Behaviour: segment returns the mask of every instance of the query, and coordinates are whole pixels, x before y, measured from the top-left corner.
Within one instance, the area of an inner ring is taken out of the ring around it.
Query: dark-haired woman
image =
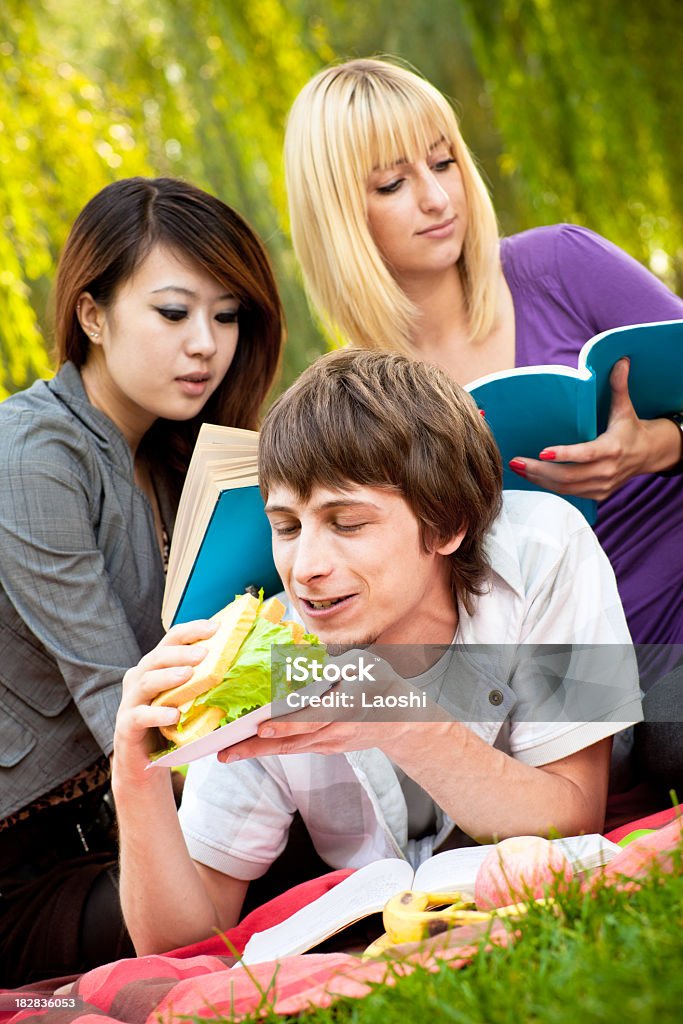
[[[165,559],[182,484],[196,436],[203,420],[253,429],[277,368],[282,340],[281,307],[267,255],[248,225],[224,203],[195,187],[177,180],[134,178],[108,185],[87,204],[74,224],[60,260],[55,291],[56,342],[60,369],[51,381],[40,381],[0,405],[0,819],[0,987],[83,970],[132,951],[120,917],[115,869],[116,852],[105,799],[122,676],[163,634],[160,618]]]

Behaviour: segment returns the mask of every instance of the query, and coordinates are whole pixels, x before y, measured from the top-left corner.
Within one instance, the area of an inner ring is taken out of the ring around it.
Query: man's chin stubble
[[[329,653],[332,657],[338,657],[351,650],[358,649],[365,649],[377,643],[377,637],[358,640],[352,640],[342,639],[326,642],[325,645]]]

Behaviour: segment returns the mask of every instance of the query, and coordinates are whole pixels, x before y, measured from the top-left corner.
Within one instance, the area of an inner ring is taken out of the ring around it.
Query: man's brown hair
[[[484,591],[489,569],[483,541],[501,507],[502,465],[498,449],[472,398],[441,370],[403,356],[347,348],[324,356],[311,365],[271,408],[264,422],[259,443],[259,480],[265,498],[273,485],[282,484],[293,489],[299,498],[307,500],[315,487],[342,488],[349,484],[394,488],[403,496],[419,522],[424,550],[434,550],[466,527],[466,537],[451,559],[453,593],[471,613],[473,596]]]

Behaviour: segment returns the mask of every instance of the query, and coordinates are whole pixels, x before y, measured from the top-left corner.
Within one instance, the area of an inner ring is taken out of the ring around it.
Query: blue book
[[[263,588],[266,598],[283,589],[273,561],[271,531],[258,485],[257,472],[258,432],[203,424],[190,463],[177,514],[170,554],[162,612],[162,620],[166,629],[176,623],[212,616],[248,587]]]
[[[543,448],[554,445],[568,445],[593,440],[606,429],[611,401],[609,378],[614,364],[624,356],[630,357],[629,392],[637,415],[646,420],[683,410],[683,319],[615,328],[594,336],[581,347],[577,369],[559,365],[532,366],[494,373],[476,380],[467,386],[491,428],[501,451],[504,467],[503,484],[507,489],[538,490],[542,489],[508,469],[507,463],[515,456],[537,458]],[[592,524],[597,516],[597,501],[565,495]]]

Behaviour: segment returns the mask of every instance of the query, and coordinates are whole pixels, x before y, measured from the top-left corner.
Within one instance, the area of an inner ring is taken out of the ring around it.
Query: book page
[[[413,882],[413,872],[409,862],[396,859],[384,859],[365,866],[280,924],[252,936],[245,949],[242,960],[246,964],[255,964],[303,952],[356,921],[382,911],[387,901],[395,894],[410,889]]]
[[[575,872],[592,869],[608,863],[622,848],[599,834],[585,834],[587,835],[568,837],[563,839],[553,840],[563,851],[570,861]]]
[[[449,850],[437,854],[420,865],[415,872],[414,888],[419,891],[435,892],[456,891],[473,894],[477,870],[492,847],[488,845]]]
[[[188,469],[179,504],[171,546],[162,610],[162,618],[165,628],[169,628],[174,616],[221,491],[226,487],[257,486],[257,462],[258,432],[204,423],[201,427]]]
[[[479,866],[495,845],[484,845],[478,847],[449,850],[434,856],[419,866],[415,873],[414,888],[419,891],[460,891],[472,894]],[[607,863],[622,849],[598,833],[552,840],[553,844],[560,848],[571,863],[575,872],[591,869]]]

